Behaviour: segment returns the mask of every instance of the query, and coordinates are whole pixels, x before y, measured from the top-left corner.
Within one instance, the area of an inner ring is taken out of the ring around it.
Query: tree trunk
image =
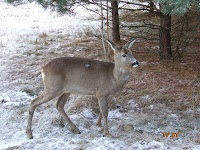
[[[114,42],[116,43],[120,41],[120,37],[119,26],[119,21],[118,6],[118,1],[116,0],[111,0],[112,14],[112,36],[113,40],[112,38],[113,42]]]
[[[171,45],[171,16],[166,14],[163,14],[161,11],[160,16],[160,42],[159,40],[160,44],[160,53],[161,59],[170,59],[172,58]]]
[[[149,6],[150,12],[153,12],[154,10],[154,2],[151,0],[149,2]]]

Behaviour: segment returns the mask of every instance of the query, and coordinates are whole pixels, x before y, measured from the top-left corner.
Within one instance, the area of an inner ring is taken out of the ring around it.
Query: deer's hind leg
[[[64,106],[70,95],[69,93],[64,93],[64,94],[60,96],[56,104],[56,107],[58,111],[62,117],[67,123],[70,127],[70,129],[73,133],[78,134],[80,134],[80,131],[79,130],[75,125],[70,119],[67,115],[64,110]]]
[[[100,110],[98,118],[96,125],[100,127],[101,127],[101,125],[102,115],[101,110]]]
[[[35,109],[42,104],[47,102],[56,97],[56,95],[50,94],[43,94],[37,97],[38,98],[33,99],[30,105],[29,112],[28,122],[27,126],[26,131],[27,136],[31,139],[33,138],[31,127],[32,127],[32,121]]]

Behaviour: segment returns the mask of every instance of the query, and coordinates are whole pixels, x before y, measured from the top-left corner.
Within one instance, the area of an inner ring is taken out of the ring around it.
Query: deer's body
[[[111,96],[122,91],[124,85],[127,81],[129,76],[129,71],[134,65],[137,66],[138,64],[136,60],[132,55],[130,48],[133,44],[133,41],[129,42],[128,49],[117,48],[113,43],[109,41],[109,43],[114,51],[114,63],[99,61],[90,59],[74,57],[65,57],[57,58],[51,61],[43,67],[42,72],[43,81],[44,85],[44,91],[42,95],[36,98],[32,101],[30,106],[28,123],[26,132],[29,138],[33,138],[31,128],[32,123],[32,119],[35,108],[44,103],[47,102],[56,97],[60,97],[57,102],[56,107],[63,118],[67,122],[70,127],[71,131],[75,133],[80,133],[79,129],[72,122],[64,111],[64,107],[65,103],[71,94],[91,95],[95,95],[98,100],[100,108],[100,116],[98,120],[98,124],[100,126],[102,115],[104,119],[104,135],[109,135],[107,122],[108,108],[108,103],[107,99]]]
[[[48,76],[44,75],[43,79],[44,81],[44,85],[46,89],[53,87],[56,89],[55,86],[59,86],[59,87],[63,86],[61,92],[74,94],[89,95],[96,95],[97,92],[100,91],[107,95],[111,95],[121,89],[127,80],[121,80],[115,79],[113,72],[114,68],[114,63],[105,62],[101,61],[94,60],[82,58],[72,57],[60,57],[62,58],[57,58],[53,60],[43,67],[42,72],[44,74],[48,74]],[[54,79],[53,83],[52,81],[52,76]],[[48,71],[51,70],[51,72]]]

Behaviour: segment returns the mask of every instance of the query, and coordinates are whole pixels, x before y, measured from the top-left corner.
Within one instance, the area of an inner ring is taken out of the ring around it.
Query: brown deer
[[[64,111],[64,106],[70,95],[70,94],[93,95],[97,97],[100,108],[100,113],[99,118],[97,124],[101,126],[101,120],[103,116],[104,122],[104,136],[110,136],[108,129],[108,123],[107,119],[108,113],[108,98],[122,91],[124,85],[127,81],[129,76],[129,72],[132,67],[138,66],[138,62],[133,56],[131,50],[133,43],[134,45],[135,40],[134,39],[129,42],[123,47],[119,46],[108,40],[107,41],[110,46],[114,52],[114,63],[106,62],[83,58],[71,57],[63,57],[54,59],[45,65],[42,69],[42,76],[43,80],[44,88],[43,94],[37,97],[38,98],[33,99],[30,105],[28,122],[26,130],[27,135],[31,140],[33,137],[31,128],[32,124],[32,120],[35,109],[40,105],[49,101],[56,97],[59,97],[57,102],[56,107],[62,117],[69,125],[70,129],[73,133],[80,134],[79,130]]]

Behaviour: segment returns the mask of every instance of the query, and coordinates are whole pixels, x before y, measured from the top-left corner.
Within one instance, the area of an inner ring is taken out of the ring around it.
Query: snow
[[[55,12],[49,10],[45,10],[39,5],[33,2],[17,6],[13,6],[5,3],[1,0],[0,5],[0,70],[1,74],[0,79],[1,86],[0,87],[0,150],[12,149],[29,150],[34,150],[38,149],[49,150],[83,149],[92,150],[113,150],[134,149],[138,150],[151,149],[156,149],[160,150],[169,149],[182,149],[179,147],[182,143],[182,139],[174,140],[176,146],[171,146],[165,141],[172,140],[168,143],[173,143],[173,139],[163,139],[160,128],[155,129],[155,124],[150,124],[151,120],[148,120],[148,126],[144,125],[145,119],[147,120],[148,116],[142,115],[137,113],[138,107],[138,103],[132,98],[127,105],[130,105],[127,112],[122,112],[118,109],[109,111],[109,125],[110,131],[113,136],[112,138],[102,137],[102,128],[96,126],[97,116],[91,109],[85,109],[81,112],[71,113],[70,117],[81,131],[81,135],[76,135],[70,132],[66,127],[62,128],[59,124],[59,115],[53,102],[41,106],[35,111],[33,122],[33,131],[34,139],[28,139],[25,132],[28,114],[28,109],[30,102],[41,91],[41,86],[37,87],[41,80],[41,76],[39,72],[40,65],[42,65],[44,57],[40,57],[40,53],[44,52],[48,49],[49,53],[53,51],[54,53],[61,54],[58,48],[67,43],[71,42],[75,39],[79,38],[80,34],[89,29],[94,32],[99,29],[99,23],[96,19],[97,15],[87,11],[82,7],[77,6],[75,10],[76,16],[65,15],[61,16]],[[39,49],[37,44],[44,45],[52,41],[53,46]],[[187,146],[191,149],[196,150],[200,149],[200,146],[192,143]],[[155,140],[152,136],[148,135],[150,132],[157,135],[161,140]],[[151,98],[147,95],[140,99],[147,100]],[[178,114],[171,114],[171,117],[177,118]],[[152,109],[156,109],[157,105],[152,105]],[[173,132],[173,127],[168,129]],[[40,59],[36,59],[36,53]],[[43,41],[39,41],[43,38],[40,36],[44,37]],[[145,133],[141,134],[142,129]]]
[[[85,26],[89,27],[88,26],[88,21],[84,20],[84,21],[79,19],[78,16],[79,16],[84,13],[83,12],[79,10],[76,11],[78,17],[74,16],[70,16],[66,15],[64,16],[60,16],[55,12],[51,12],[51,10],[44,10],[41,6],[34,3],[30,3],[14,7],[5,3],[1,2],[0,5],[0,9],[1,17],[0,15],[1,26],[0,31],[1,41],[1,45],[5,46],[16,47],[23,45],[23,43],[19,43],[24,39],[22,38],[31,38],[29,39],[35,38],[37,34],[46,33],[56,34],[54,33],[59,30],[59,33],[66,33],[75,36],[77,33],[77,31],[83,31]],[[97,23],[98,22],[94,21],[90,21],[91,26],[95,25],[96,27]],[[82,26],[80,29],[80,25]],[[14,50],[13,48],[12,53]]]

